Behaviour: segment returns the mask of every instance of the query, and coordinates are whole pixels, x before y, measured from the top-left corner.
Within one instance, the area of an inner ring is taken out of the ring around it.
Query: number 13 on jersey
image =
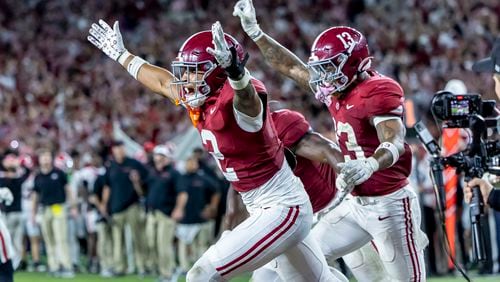
[[[236,173],[233,168],[227,167],[224,170],[221,164],[221,161],[225,159],[223,154],[220,152],[217,141],[215,136],[211,131],[204,129],[203,129],[200,134],[201,134],[202,141],[204,145],[208,144],[208,142],[210,142],[212,146],[213,151],[209,152],[215,159],[216,162],[219,168],[226,179],[231,182],[238,181],[240,181],[239,180]]]
[[[366,158],[363,150],[361,146],[358,145],[354,130],[352,126],[350,124],[342,122],[336,122],[336,132],[338,140],[340,141],[341,134],[344,133],[347,135],[347,139],[345,143],[345,145],[348,151],[352,151],[355,153],[356,159],[360,159],[361,160]],[[345,162],[346,161],[352,160],[351,159],[350,155],[344,155]],[[335,119],[334,122],[335,124]]]

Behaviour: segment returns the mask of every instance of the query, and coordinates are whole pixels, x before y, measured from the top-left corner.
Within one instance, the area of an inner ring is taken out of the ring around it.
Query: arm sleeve
[[[488,201],[487,201],[490,206],[491,207],[495,210],[500,211],[500,190],[496,189],[493,189],[488,197]]]
[[[264,106],[260,98],[261,106],[261,110],[259,114],[255,117],[251,117],[245,114],[240,112],[233,106],[233,110],[236,121],[240,128],[248,132],[258,132],[262,128],[264,121],[263,115],[264,111]],[[263,95],[267,95],[267,90],[264,85],[261,81],[252,77],[251,82],[255,89],[258,94]]]
[[[257,116],[253,117],[251,117],[239,111],[233,106],[233,109],[236,121],[240,128],[248,132],[253,132],[251,133],[257,132],[262,128],[263,124],[263,111],[264,113],[263,107],[262,100],[259,99],[261,106],[261,110]]]
[[[394,81],[386,81],[386,82],[378,84],[365,95],[365,108],[367,113],[369,117],[380,116],[395,116],[402,117],[404,112],[403,108],[404,102],[404,96],[402,88]]]
[[[177,192],[188,192],[185,178],[182,174],[178,173],[177,176],[177,180],[176,178],[175,184]]]
[[[174,171],[173,174],[173,182],[175,189],[177,193],[186,192],[188,192],[187,191],[184,184],[183,184],[181,175],[178,171]]]
[[[310,129],[310,125],[307,121],[303,115],[297,112],[288,110],[279,110],[272,113],[272,119],[278,134],[279,139],[282,141],[285,147],[290,148],[292,147],[300,141]]]
[[[111,187],[110,182],[110,167],[107,167],[106,170],[104,177],[103,183],[108,186]]]

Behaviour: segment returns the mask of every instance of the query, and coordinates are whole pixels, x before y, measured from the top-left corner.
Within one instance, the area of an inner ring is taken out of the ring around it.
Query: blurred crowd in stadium
[[[89,201],[96,185],[88,181],[77,183],[72,179],[82,171],[91,168],[94,179],[111,158],[111,147],[121,147],[113,141],[113,122],[118,122],[127,135],[139,143],[148,145],[147,151],[152,154],[153,145],[163,143],[191,127],[183,109],[146,91],[115,63],[106,59],[85,40],[90,23],[99,19],[119,20],[129,48],[152,63],[168,67],[181,44],[190,34],[210,27],[215,20],[220,20],[228,33],[232,34],[250,50],[251,59],[248,67],[257,78],[266,78],[266,85],[272,97],[303,113],[317,131],[328,134],[332,125],[328,112],[310,95],[304,93],[265,65],[252,41],[244,35],[238,19],[230,17],[234,1],[145,0],[141,1],[23,1],[5,0],[0,3],[0,148],[4,151],[2,181],[22,189],[14,193],[19,199],[21,213],[14,238],[19,248],[30,253],[24,256],[31,269],[44,270],[39,258],[42,250],[47,250],[47,238],[41,235],[36,225],[45,222],[41,213],[36,221],[31,220],[31,196],[34,178],[38,173],[37,150],[47,147],[61,157],[55,162],[69,179],[69,188],[78,198],[78,210],[68,212],[68,246],[51,246],[69,250],[67,255],[78,270],[85,265],[89,271],[97,271],[100,260],[102,275],[125,273],[126,269],[116,258],[123,255],[114,248],[103,257],[94,251],[104,236],[121,238],[122,231],[101,230],[95,225],[97,218]],[[476,75],[469,70],[473,61],[487,56],[494,38],[499,34],[500,1],[494,0],[421,1],[357,0],[294,0],[259,3],[258,14],[264,30],[304,59],[315,36],[329,26],[342,24],[354,26],[367,36],[377,69],[400,82],[408,99],[414,101],[418,115],[425,116],[432,94],[441,89],[449,79],[462,79],[470,92],[481,93],[484,98],[494,98],[493,83],[488,75]],[[427,160],[423,148],[414,144],[414,182],[420,193],[426,232],[432,243],[427,254],[430,275],[447,273],[449,269],[442,246],[442,237],[436,221],[436,210],[432,186],[427,176]],[[193,251],[194,257],[216,236],[225,207],[224,200],[228,184],[221,180],[199,152],[193,155],[201,167],[193,169],[209,176],[211,194],[200,200],[196,212],[211,207],[204,214],[203,222],[196,222],[198,234],[207,234],[198,242],[201,246]],[[125,204],[138,209],[138,218],[124,220],[136,230],[127,233],[125,242],[133,242],[126,250],[139,248],[136,258],[144,255],[154,261],[147,251],[155,247],[145,228],[151,219],[145,213],[145,204],[136,189],[132,186],[133,202]],[[459,197],[457,208],[458,224],[458,257],[469,266],[470,246],[466,208]],[[497,260],[483,265],[481,271],[487,274],[498,270],[500,239],[500,214],[496,213],[491,225],[492,256]],[[31,173],[26,175],[16,168],[10,175],[8,169],[18,156]],[[143,274],[147,269],[157,271],[161,270],[146,259],[132,268]],[[190,230],[176,234],[179,242],[194,237]],[[189,259],[182,255],[183,247],[179,244],[181,268],[185,272]],[[100,220],[106,224],[117,220],[102,214]],[[70,277],[73,265],[65,264],[64,271]],[[144,243],[132,238],[143,232]],[[150,171],[154,164],[138,165]],[[79,261],[80,254],[86,254],[86,263]],[[105,258],[116,257],[107,263]],[[23,181],[11,181],[16,177]],[[11,211],[4,209],[8,217]]]

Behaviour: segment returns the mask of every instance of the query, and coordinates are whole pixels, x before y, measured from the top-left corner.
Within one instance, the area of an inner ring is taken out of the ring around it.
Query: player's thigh
[[[373,237],[381,259],[384,264],[385,268],[394,280],[406,281],[411,279],[417,281],[425,279],[425,264],[423,254],[423,250],[428,242],[426,235],[420,228],[420,210],[418,202],[411,193],[406,197],[387,203],[384,209],[389,212],[384,220],[373,220],[372,225],[369,229]]]
[[[311,231],[313,238],[318,242],[322,252],[329,259],[334,259],[339,258],[359,248],[367,243],[371,240],[370,234],[360,226],[354,217],[354,213],[351,209],[349,201],[344,201],[344,202],[321,218]]]
[[[248,218],[239,225],[232,232],[225,232],[223,236],[204,254],[222,278],[229,279],[242,273],[252,271],[264,265],[272,259],[276,257],[303,240],[309,232],[312,220],[311,210],[301,206],[293,207],[276,206],[263,209],[258,209]],[[193,268],[197,267],[198,261]]]

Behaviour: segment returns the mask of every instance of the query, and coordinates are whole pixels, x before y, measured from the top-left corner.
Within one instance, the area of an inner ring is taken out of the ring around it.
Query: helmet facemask
[[[318,60],[313,55],[310,59],[308,65],[310,72],[310,78],[309,83],[312,90],[315,94],[317,98],[320,97],[339,94],[344,90],[355,80],[356,76],[354,76],[350,81],[349,78],[342,70],[348,60],[350,55],[356,45],[355,43],[350,45],[349,49],[346,52],[340,53],[330,58],[323,60]]]
[[[217,67],[217,65],[210,61],[196,62],[189,62],[175,61],[171,63],[173,75],[176,79],[171,83],[171,87],[175,87],[174,91],[179,94],[180,99],[179,103],[187,108],[194,109],[201,107],[204,103],[211,91],[212,90],[208,84],[207,79]],[[202,74],[200,80],[198,74]]]

